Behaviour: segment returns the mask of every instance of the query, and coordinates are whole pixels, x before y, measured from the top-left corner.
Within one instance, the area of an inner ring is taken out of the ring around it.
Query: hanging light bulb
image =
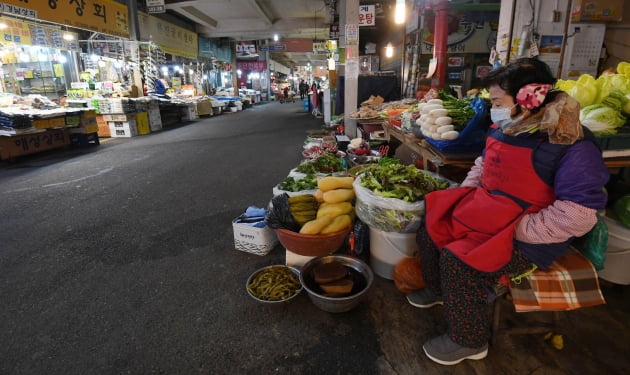
[[[273,35],[273,39],[276,43],[279,39],[279,37],[277,33]]]
[[[401,24],[405,22],[406,14],[406,7],[405,0],[396,0],[395,11],[395,23],[397,24]]]
[[[388,43],[385,48],[385,53],[386,57],[391,58],[393,55],[393,47],[391,43],[392,42],[388,42]]]

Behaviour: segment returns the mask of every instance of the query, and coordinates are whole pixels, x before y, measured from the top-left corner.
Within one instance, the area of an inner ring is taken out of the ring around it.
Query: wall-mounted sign
[[[146,0],[146,3],[147,9],[150,14],[155,13],[166,13],[165,2],[164,0]]]
[[[4,14],[43,20],[110,35],[129,38],[128,7],[111,0],[50,0],[46,1],[0,0],[0,12]]]
[[[354,24],[346,24],[345,27],[345,39],[346,45],[354,45],[358,44],[359,36],[359,32],[358,25]]]
[[[334,23],[329,26],[329,38],[327,38],[333,40],[337,40],[339,39],[340,31],[339,25],[338,23]]]
[[[138,13],[138,18],[142,41],[151,41],[159,45],[162,50],[166,53],[192,59],[196,59],[198,55],[198,35],[194,32],[183,28],[153,16],[143,13]]]
[[[375,19],[376,21],[375,12],[375,5],[361,5],[359,9],[359,26],[375,26]]]

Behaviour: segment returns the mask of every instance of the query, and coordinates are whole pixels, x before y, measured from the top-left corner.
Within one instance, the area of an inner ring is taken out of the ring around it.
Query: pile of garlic
[[[454,125],[452,125],[452,118],[448,116],[448,110],[442,107],[442,100],[438,99],[432,99],[427,102],[418,104],[418,108],[420,112],[421,116],[416,120],[416,124],[420,127],[423,135],[437,140],[454,140],[459,136],[459,132],[454,129]]]

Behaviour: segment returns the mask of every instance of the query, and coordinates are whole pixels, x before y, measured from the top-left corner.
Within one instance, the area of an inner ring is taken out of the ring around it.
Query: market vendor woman
[[[490,332],[490,324],[487,314],[488,293],[502,275],[518,275],[532,269],[533,265],[544,270],[557,258],[563,254],[572,240],[589,232],[597,221],[596,212],[605,208],[607,200],[604,188],[609,176],[601,151],[593,141],[592,133],[579,122],[579,103],[565,93],[551,89],[556,81],[547,65],[537,59],[525,58],[490,71],[483,80],[490,93],[492,126],[489,130],[484,151],[477,159],[460,187],[434,192],[427,195],[425,225],[418,232],[417,240],[419,245],[423,277],[427,287],[407,296],[412,305],[423,309],[442,303],[448,332],[426,342],[423,348],[429,358],[441,364],[452,365],[467,359],[482,359],[487,355]]]

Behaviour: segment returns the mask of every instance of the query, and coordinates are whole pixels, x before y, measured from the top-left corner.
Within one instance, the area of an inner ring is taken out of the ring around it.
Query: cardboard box
[[[70,136],[65,127],[61,129],[49,129],[44,131],[22,135],[6,136],[0,137],[0,159],[9,159],[24,155],[60,148],[70,145]]]
[[[197,114],[200,116],[212,115],[212,111],[211,102],[208,100],[200,102],[199,101],[196,105]]]
[[[66,126],[65,117],[66,116],[60,116],[62,117],[49,118],[49,127],[53,128],[58,127],[62,127]]]
[[[122,122],[112,121],[108,122],[110,130],[110,137],[122,137],[127,138],[137,136],[137,128],[136,124],[135,119],[132,121]]]
[[[147,112],[138,112],[135,117],[136,121],[137,133],[139,135],[143,135],[151,133],[148,116]]]
[[[135,120],[135,113],[121,113],[119,114],[105,114],[104,117],[105,121],[112,122],[128,122],[134,120]]]
[[[32,125],[37,129],[46,129],[50,127],[49,120],[50,119],[40,119],[36,120],[32,120]]]
[[[84,134],[97,133],[99,132],[99,128],[98,124],[94,124],[92,125],[82,126],[71,128],[69,129],[70,133],[77,134]]]
[[[148,116],[150,128],[152,132],[159,131],[162,129],[162,124],[160,112],[159,110],[149,110],[148,112]]]
[[[617,22],[622,21],[624,0],[599,0],[595,1],[591,0],[573,0],[571,19],[572,22],[589,22],[593,21],[606,22]]]
[[[243,223],[238,222],[240,217],[232,220],[235,244],[235,249],[257,255],[266,255],[275,247],[278,242],[275,231],[267,226],[263,228],[259,228]]]
[[[98,135],[101,137],[109,137],[111,136],[108,122],[104,120],[104,115],[96,115],[96,120],[98,128]]]

